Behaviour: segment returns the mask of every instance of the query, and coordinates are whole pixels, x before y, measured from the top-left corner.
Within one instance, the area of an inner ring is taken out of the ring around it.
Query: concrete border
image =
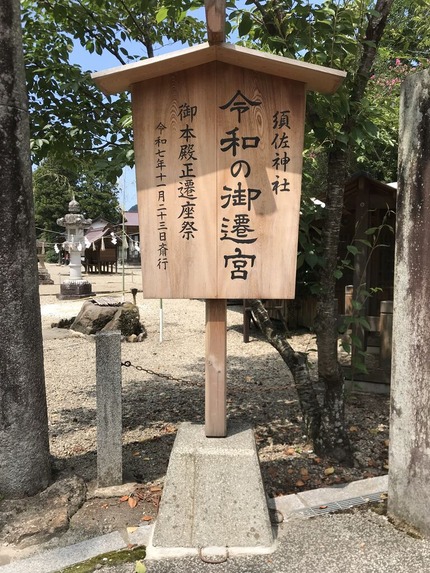
[[[48,550],[42,550],[31,557],[16,560],[0,567],[0,573],[53,573],[67,566],[76,564],[101,554],[126,548],[129,543],[147,546],[147,559],[174,558],[182,557],[186,555],[198,555],[198,550],[185,549],[194,553],[184,553],[184,548],[174,548],[169,555],[162,555],[158,557],[151,553],[151,543],[154,525],[141,525],[132,533],[118,531],[91,539],[74,545]],[[300,512],[304,509],[360,497],[364,497],[381,492],[386,492],[388,487],[388,475],[366,479],[328,488],[322,488],[276,498],[269,500],[269,507],[282,513],[283,521],[300,518]],[[229,556],[241,555],[246,548],[240,548],[237,554],[234,547],[228,549]]]

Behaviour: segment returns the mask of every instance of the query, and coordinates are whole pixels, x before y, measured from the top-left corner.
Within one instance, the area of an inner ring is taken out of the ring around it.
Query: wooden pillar
[[[364,245],[359,245],[359,252],[355,255],[354,260],[353,289],[353,300],[363,304],[360,314],[366,318],[368,305],[362,293],[363,289],[368,291],[368,275],[367,270],[368,248]],[[355,239],[367,239],[365,232],[369,227],[369,187],[363,178],[359,178],[356,202],[356,228]],[[352,363],[363,360],[358,353],[366,350],[367,343],[367,333],[362,325],[355,323],[352,329],[353,335],[361,341],[361,349],[354,344],[352,347]],[[355,311],[352,307],[352,315]]]
[[[206,299],[206,332],[205,387],[205,433],[207,437],[225,437],[227,433],[226,410],[226,330],[227,303],[226,299]]]
[[[226,5],[226,0],[205,0],[205,10],[207,23],[208,41],[210,45],[219,44],[225,42]]]
[[[380,331],[380,351],[379,366],[389,374],[391,373],[392,343],[393,317],[393,301],[381,301],[380,306],[379,333]]]

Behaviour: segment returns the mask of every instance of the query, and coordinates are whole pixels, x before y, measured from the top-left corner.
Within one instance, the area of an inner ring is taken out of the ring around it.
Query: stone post
[[[96,383],[97,405],[97,471],[98,487],[105,487],[122,484],[122,412],[121,389],[121,333],[115,332],[100,333],[96,335]]]
[[[28,107],[22,46],[20,4],[19,0],[2,0],[0,8],[0,253],[0,315],[1,333],[0,356],[0,494],[10,497],[23,497],[35,494],[49,485],[50,477],[50,466],[47,411],[43,359],[42,337],[35,235]]]
[[[388,511],[391,516],[412,525],[426,535],[430,535],[430,346],[430,315],[429,311],[430,287],[430,69],[411,76],[403,83],[401,99],[399,149],[399,168],[396,233],[396,252],[394,300],[391,417],[389,488]]]

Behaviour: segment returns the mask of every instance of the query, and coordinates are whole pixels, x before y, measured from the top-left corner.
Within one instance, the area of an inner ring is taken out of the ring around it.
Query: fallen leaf
[[[135,508],[138,502],[138,500],[133,496],[129,496],[128,500],[128,504],[130,507],[131,508]]]
[[[301,480],[298,480],[295,485],[298,487],[302,487],[306,484]]]
[[[146,573],[146,568],[145,564],[141,561],[136,561],[135,564],[135,573]]]
[[[127,533],[132,533],[136,531],[139,528],[136,526],[131,526],[127,527]]]
[[[318,457],[317,457],[313,459],[314,463],[319,464],[322,462],[322,459]]]
[[[319,509],[325,509],[329,506],[325,505],[321,505],[320,507],[319,505]]]
[[[384,441],[384,445],[387,447],[389,447],[390,441],[389,439],[385,439]]]
[[[295,471],[291,468],[289,468],[288,470],[287,468],[287,473],[289,474],[293,474],[294,472]]]
[[[288,455],[294,455],[296,452],[294,448],[292,447],[290,447],[286,449],[285,454]]]
[[[135,457],[140,457],[141,453],[138,451],[136,451],[131,454]]]
[[[332,475],[335,471],[336,470],[332,467],[329,467],[324,470],[324,474],[327,476]]]
[[[125,495],[121,497],[119,501],[122,502],[124,502],[128,500],[129,498],[129,496],[127,495]]]
[[[349,431],[350,432],[356,432],[358,431],[358,427],[356,426],[350,426]]]
[[[153,519],[152,516],[147,515],[143,515],[141,519],[141,521],[146,521],[144,522],[151,521]]]
[[[306,468],[301,468],[300,471],[301,476],[303,477],[307,477],[309,474],[308,469]]]
[[[386,499],[388,498],[388,494],[386,493],[382,493],[380,496],[380,498],[385,500]]]
[[[158,486],[151,486],[150,489],[151,492],[158,492],[162,491],[162,488]]]

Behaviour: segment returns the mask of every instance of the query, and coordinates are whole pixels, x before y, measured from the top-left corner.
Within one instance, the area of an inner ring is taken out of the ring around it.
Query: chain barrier
[[[132,361],[125,361],[121,362],[121,366],[128,368],[130,367],[135,369],[157,377],[162,378],[166,380],[177,382],[184,384],[198,386],[203,386],[204,383],[173,377],[172,375],[156,372],[150,369],[147,369],[139,365],[135,365],[130,362]]]
[[[186,384],[192,386],[203,387],[205,383],[197,381],[191,381],[186,379],[178,378],[168,374],[163,374],[141,366],[132,364],[131,361],[123,361],[120,366],[128,368],[130,367],[142,372],[170,381]],[[250,391],[255,392],[259,392],[278,391],[290,389],[292,385],[274,386],[268,387],[261,383],[255,383],[244,388],[239,388],[236,386],[230,386],[228,389],[228,394],[242,393]]]

